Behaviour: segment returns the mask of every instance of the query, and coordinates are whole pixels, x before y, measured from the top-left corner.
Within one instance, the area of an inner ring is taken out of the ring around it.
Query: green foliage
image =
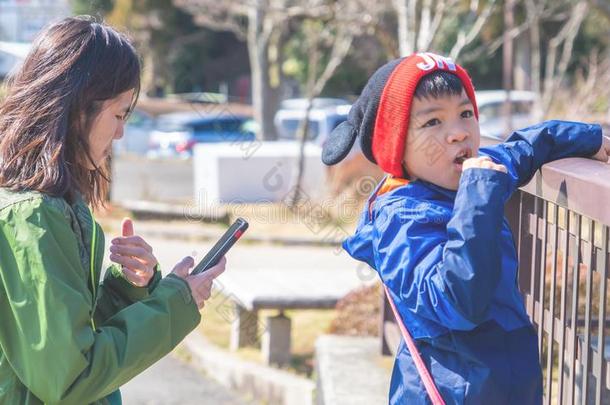
[[[152,82],[148,83],[150,88],[144,90],[155,91],[160,89],[164,92],[189,91],[196,85],[200,75],[193,75],[193,66],[197,64],[202,52],[202,47],[196,42],[183,42],[184,38],[201,31],[194,23],[192,16],[174,5],[172,0],[115,0],[114,7],[108,17],[109,23],[126,28],[133,33],[139,50],[144,56],[144,61],[155,65],[146,67],[152,70]]]
[[[72,10],[74,14],[79,15],[85,14],[103,17],[112,11],[115,2],[112,0],[71,0],[70,5],[71,3]]]
[[[307,51],[305,35],[302,29],[299,29],[289,37],[284,46],[284,51],[285,61],[282,67],[284,75],[291,77],[296,80],[301,85],[301,89],[304,90],[309,69],[307,58]]]
[[[322,96],[333,97],[340,97],[346,95],[354,95],[359,94],[364,87],[370,74],[362,65],[358,64],[358,61],[348,55],[343,63],[338,68],[326,85],[324,90]]]

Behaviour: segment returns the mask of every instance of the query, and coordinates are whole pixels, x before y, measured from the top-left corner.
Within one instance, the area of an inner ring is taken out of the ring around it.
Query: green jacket
[[[135,287],[123,279],[119,266],[110,266],[102,283],[100,277],[104,251],[104,234],[82,199],[71,205],[62,199],[54,198],[35,192],[14,193],[0,187],[0,404],[121,404],[118,388],[171,351],[200,322],[200,314],[185,281],[172,274],[162,279],[158,270],[148,287]]]

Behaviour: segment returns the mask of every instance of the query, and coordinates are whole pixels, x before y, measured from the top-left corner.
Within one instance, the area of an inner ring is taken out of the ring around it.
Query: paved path
[[[121,388],[124,405],[243,405],[248,404],[231,393],[225,388],[174,356],[170,354]]]

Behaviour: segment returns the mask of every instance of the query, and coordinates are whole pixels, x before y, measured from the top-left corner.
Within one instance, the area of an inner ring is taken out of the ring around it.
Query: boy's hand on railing
[[[490,169],[502,172],[507,173],[507,168],[503,165],[494,163],[489,156],[481,156],[479,157],[475,157],[467,159],[463,162],[462,171],[472,168],[481,168]]]
[[[601,161],[605,163],[607,163],[610,156],[610,137],[604,134],[602,137],[602,145],[597,153],[590,158]]]

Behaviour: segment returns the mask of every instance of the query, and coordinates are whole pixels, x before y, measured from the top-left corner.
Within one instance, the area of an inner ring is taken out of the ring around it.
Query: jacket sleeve
[[[503,143],[489,147],[480,148],[480,154],[488,155],[497,162],[504,164],[507,168],[512,181],[513,190],[528,183],[543,164],[559,159],[571,157],[592,157],[602,146],[602,130],[599,125],[574,122],[551,120],[515,132]]]
[[[399,209],[381,210],[375,221],[377,228],[373,236],[376,258],[376,266],[384,282],[399,299],[399,306],[451,329],[469,330],[486,319],[491,300],[499,282],[501,271],[501,256],[499,240],[502,228],[504,204],[509,194],[509,178],[507,174],[487,169],[468,169],[462,174],[455,201],[453,213],[446,227],[443,220],[436,221],[432,207],[413,208],[408,201]]]
[[[199,322],[200,316],[187,284],[183,280],[171,275],[163,279],[149,296],[119,311],[93,330],[91,322],[92,296],[87,286],[87,272],[80,263],[76,238],[65,218],[58,209],[44,202],[35,203],[30,201],[6,208],[0,217],[0,306],[2,313],[0,320],[0,345],[4,354],[22,383],[45,404],[79,404],[90,403],[109,394],[172,350]]]
[[[138,287],[133,285],[126,280],[119,265],[114,263],[106,269],[104,280],[100,286],[98,291],[94,317],[96,324],[104,323],[110,317],[129,305],[142,300],[150,296],[161,280],[161,272],[158,264],[155,268],[155,272],[148,286],[144,287]]]

